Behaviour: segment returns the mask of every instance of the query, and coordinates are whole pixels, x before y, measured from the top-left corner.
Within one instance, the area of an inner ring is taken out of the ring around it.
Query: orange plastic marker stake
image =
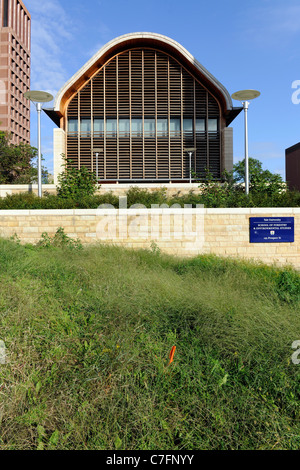
[[[170,365],[173,361],[176,348],[176,346],[173,346],[170,353],[169,358],[170,359],[169,364]]]

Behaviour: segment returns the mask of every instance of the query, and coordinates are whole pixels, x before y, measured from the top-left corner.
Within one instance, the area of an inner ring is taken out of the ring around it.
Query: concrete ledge
[[[206,215],[242,215],[265,214],[270,217],[272,217],[277,214],[300,214],[300,208],[200,208],[202,207],[194,208],[174,208],[170,207],[168,208],[134,208],[120,209],[116,208],[90,209],[26,209],[0,210],[0,216],[11,215],[55,215],[59,216],[68,215],[87,215],[126,214],[130,215],[137,214],[147,214],[151,213],[156,214],[177,214],[181,212],[188,213],[200,212]]]

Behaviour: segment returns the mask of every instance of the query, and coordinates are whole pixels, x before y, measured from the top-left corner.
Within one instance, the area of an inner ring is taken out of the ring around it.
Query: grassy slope
[[[134,252],[113,247],[93,247],[82,249],[36,249],[0,240],[0,339],[5,340],[9,361],[0,367],[0,449],[160,449],[298,449],[300,444],[299,408],[300,382],[300,367],[291,362],[291,343],[300,338],[299,292],[289,299],[282,286],[279,291],[280,271],[262,266],[241,264],[212,257],[201,257],[186,261],[145,251]],[[292,285],[299,281],[297,275],[286,271],[284,279]],[[172,365],[168,365],[168,356],[173,344],[177,347]]]

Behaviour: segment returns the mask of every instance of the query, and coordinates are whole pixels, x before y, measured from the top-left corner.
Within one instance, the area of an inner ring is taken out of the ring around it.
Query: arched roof
[[[233,108],[231,97],[225,87],[201,64],[181,45],[176,41],[161,34],[145,32],[137,32],[126,34],[114,39],[101,48],[85,65],[64,84],[57,94],[54,103],[54,108],[51,110],[45,110],[50,117],[58,124],[59,118],[64,115],[65,107],[70,98],[109,60],[117,54],[130,48],[143,47],[147,46],[156,48],[170,54],[179,61],[205,85],[220,101],[224,115],[227,121],[227,125],[235,118],[242,108]]]

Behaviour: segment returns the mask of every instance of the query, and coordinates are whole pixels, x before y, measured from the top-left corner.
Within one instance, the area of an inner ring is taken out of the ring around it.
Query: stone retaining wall
[[[98,242],[111,243],[133,248],[150,248],[154,242],[162,251],[180,256],[193,256],[203,253],[259,260],[269,264],[275,263],[282,266],[289,264],[300,270],[300,208],[288,208],[222,209],[171,209],[99,209],[53,210],[0,210],[0,236],[7,238],[17,235],[22,243],[35,243],[39,241],[43,232],[53,235],[59,227],[63,227],[66,234],[73,238],[79,238],[84,245]],[[249,243],[249,217],[295,217],[295,241],[291,243]]]

